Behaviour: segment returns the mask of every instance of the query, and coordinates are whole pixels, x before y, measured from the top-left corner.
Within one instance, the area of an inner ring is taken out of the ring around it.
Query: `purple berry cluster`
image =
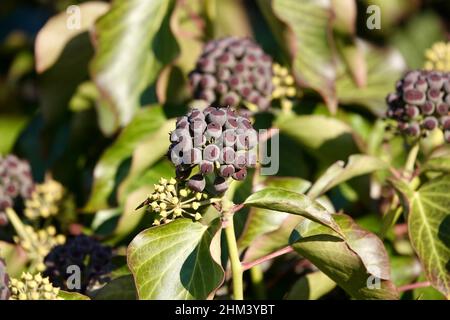
[[[10,295],[9,284],[9,279],[8,275],[6,271],[6,266],[5,262],[1,259],[0,260],[0,300],[8,300]]]
[[[14,205],[14,199],[20,196],[24,199],[26,199],[30,197],[34,187],[32,178],[31,169],[28,162],[19,159],[13,155],[9,155],[4,158],[0,157],[0,212],[3,212],[5,209]]]
[[[108,279],[105,277],[112,271],[112,250],[109,246],[105,246],[93,238],[85,235],[79,235],[68,239],[65,244],[61,245],[55,246],[45,258],[44,261],[46,268],[44,276],[49,277],[52,283],[64,290],[75,291],[83,293],[97,283],[101,283]],[[67,283],[67,279],[72,273],[68,272],[68,268],[74,264],[80,268],[82,277],[81,282],[81,288],[68,288]]]
[[[177,178],[183,180],[189,179],[187,185],[190,189],[200,192],[204,190],[206,186],[205,175],[215,175],[214,188],[217,193],[224,193],[228,187],[228,177],[237,180],[244,180],[247,175],[247,168],[256,166],[256,148],[258,141],[258,135],[248,118],[239,115],[230,108],[223,108],[209,107],[202,111],[194,109],[185,116],[178,119],[176,123],[176,128],[170,135],[171,144],[168,154],[170,160],[176,166]],[[198,166],[198,173],[190,177],[192,170]]]
[[[427,135],[430,130],[438,129],[442,130],[446,142],[450,143],[450,73],[434,71],[421,71],[415,70],[407,73],[396,85],[396,92],[392,93],[387,96],[388,110],[386,114],[388,118],[395,121],[398,132],[414,138]]]
[[[226,106],[237,107],[241,106],[243,101],[247,101],[254,104],[261,110],[266,110],[269,106],[273,89],[272,78],[272,59],[254,42],[247,38],[230,37],[208,42],[204,48],[203,52],[197,62],[196,69],[190,73],[190,80],[193,91],[194,98],[204,100],[209,104],[215,106]]]

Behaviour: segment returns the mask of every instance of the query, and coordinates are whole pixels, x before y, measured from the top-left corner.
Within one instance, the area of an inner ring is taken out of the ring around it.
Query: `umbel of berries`
[[[10,295],[9,284],[9,279],[8,275],[6,271],[6,265],[4,261],[0,257],[0,300],[8,300]]]
[[[446,142],[450,143],[450,73],[435,71],[417,71],[409,71],[396,85],[396,92],[388,95],[387,100],[388,105],[387,118],[393,120],[398,132],[414,138],[427,135],[431,131],[437,129],[442,130]]]
[[[265,110],[269,107],[273,89],[272,78],[272,59],[254,42],[247,38],[229,37],[211,41],[206,44],[194,70],[190,74],[190,80],[193,91],[194,98],[204,100],[209,104],[215,106],[227,106],[236,107],[244,105],[246,101],[255,105],[261,110]]]
[[[201,192],[206,188],[206,176],[210,175],[214,177],[214,188],[217,194],[227,191],[229,178],[241,181],[247,177],[247,168],[256,166],[256,159],[257,133],[248,118],[239,115],[230,108],[223,108],[209,107],[202,111],[194,109],[185,116],[178,119],[176,123],[176,128],[170,135],[171,145],[168,152],[169,158],[176,167],[177,178],[181,180],[187,180],[187,186],[194,191]],[[196,168],[196,173],[192,176],[190,175]]]
[[[29,198],[33,190],[33,183],[30,166],[29,166],[28,162],[18,159],[15,155],[9,155],[3,158],[0,155],[0,212],[4,212],[5,209],[14,205],[14,200],[18,197],[25,199]]]
[[[44,261],[46,268],[44,275],[48,277],[53,284],[65,290],[79,292],[83,293],[108,280],[107,275],[112,271],[112,248],[103,245],[94,239],[85,235],[80,235],[69,239],[64,245],[55,246],[45,258]],[[74,267],[79,268],[81,279],[78,287],[76,280],[73,282],[68,278],[75,273]]]

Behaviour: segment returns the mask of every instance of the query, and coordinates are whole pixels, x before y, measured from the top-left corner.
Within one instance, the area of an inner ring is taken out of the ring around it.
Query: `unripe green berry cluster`
[[[107,275],[112,271],[112,251],[111,247],[102,245],[100,242],[93,238],[85,235],[78,235],[67,240],[65,244],[56,246],[51,250],[44,260],[46,268],[44,275],[49,277],[52,283],[65,290],[71,291],[75,291],[83,293],[99,284],[108,280]],[[67,279],[73,274],[67,271],[69,267],[74,265],[79,267],[81,272],[81,288],[69,288],[67,285]]]
[[[11,293],[10,300],[64,300],[58,296],[60,289],[54,286],[50,283],[49,278],[45,278],[39,273],[35,275],[28,273],[23,273],[19,279],[12,278],[10,282],[10,291]]]
[[[247,177],[247,168],[255,166],[257,161],[256,148],[258,141],[258,135],[248,118],[239,115],[230,108],[223,108],[209,107],[202,111],[194,109],[185,116],[178,119],[176,123],[176,128],[170,135],[171,145],[168,152],[169,159],[176,166],[177,178],[181,180],[187,180],[187,186],[194,191],[201,192],[206,188],[205,175],[215,175],[214,186],[216,193],[224,193],[228,187],[228,179],[243,180]],[[198,167],[198,174],[190,176],[194,167]]]
[[[230,37],[211,41],[206,44],[194,70],[190,75],[190,81],[193,92],[195,98],[204,100],[209,104],[216,106],[227,106],[238,107],[244,105],[244,102],[249,102],[255,105],[261,110],[266,110],[270,105],[271,95],[273,90],[272,77],[272,59],[254,42],[247,38]]]
[[[450,143],[450,73],[435,71],[423,71],[415,70],[407,73],[396,85],[396,92],[388,95],[386,100],[389,107],[386,114],[387,118],[392,120],[397,130],[397,132],[413,138],[418,138],[422,136],[426,136],[430,131],[437,129],[442,130],[446,142]]]
[[[200,220],[202,216],[199,210],[203,207],[211,204],[209,197],[206,193],[192,191],[191,189],[184,187],[184,183],[178,183],[176,179],[173,178],[169,179],[161,178],[158,184],[154,184],[154,191],[138,208],[145,206],[149,211],[158,214],[152,225],[159,225],[168,223],[179,217],[185,217],[190,218],[196,221]]]

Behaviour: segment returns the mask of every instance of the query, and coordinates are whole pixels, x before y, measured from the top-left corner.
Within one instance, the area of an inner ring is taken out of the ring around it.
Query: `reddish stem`
[[[428,281],[424,281],[426,282],[419,282],[398,287],[398,291],[401,292],[412,290],[414,289],[427,287],[431,286],[431,283]]]
[[[394,230],[395,235],[399,237],[404,235],[408,233],[408,225],[405,223],[400,223],[402,224],[395,225]]]
[[[244,271],[249,269],[256,265],[260,264],[264,262],[272,259],[285,254],[293,251],[293,249],[290,245],[281,249],[271,253],[267,255],[253,261],[245,263],[242,263],[242,267]]]

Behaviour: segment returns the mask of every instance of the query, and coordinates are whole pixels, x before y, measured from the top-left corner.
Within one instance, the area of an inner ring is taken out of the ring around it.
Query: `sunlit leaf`
[[[128,264],[133,274],[140,299],[205,299],[211,296],[222,282],[224,277],[224,271],[218,262],[220,253],[217,249],[217,241],[221,238],[216,236],[221,224],[219,218],[209,227],[197,222],[193,222],[189,219],[183,218],[162,226],[154,227],[141,232],[130,244],[128,248]]]

